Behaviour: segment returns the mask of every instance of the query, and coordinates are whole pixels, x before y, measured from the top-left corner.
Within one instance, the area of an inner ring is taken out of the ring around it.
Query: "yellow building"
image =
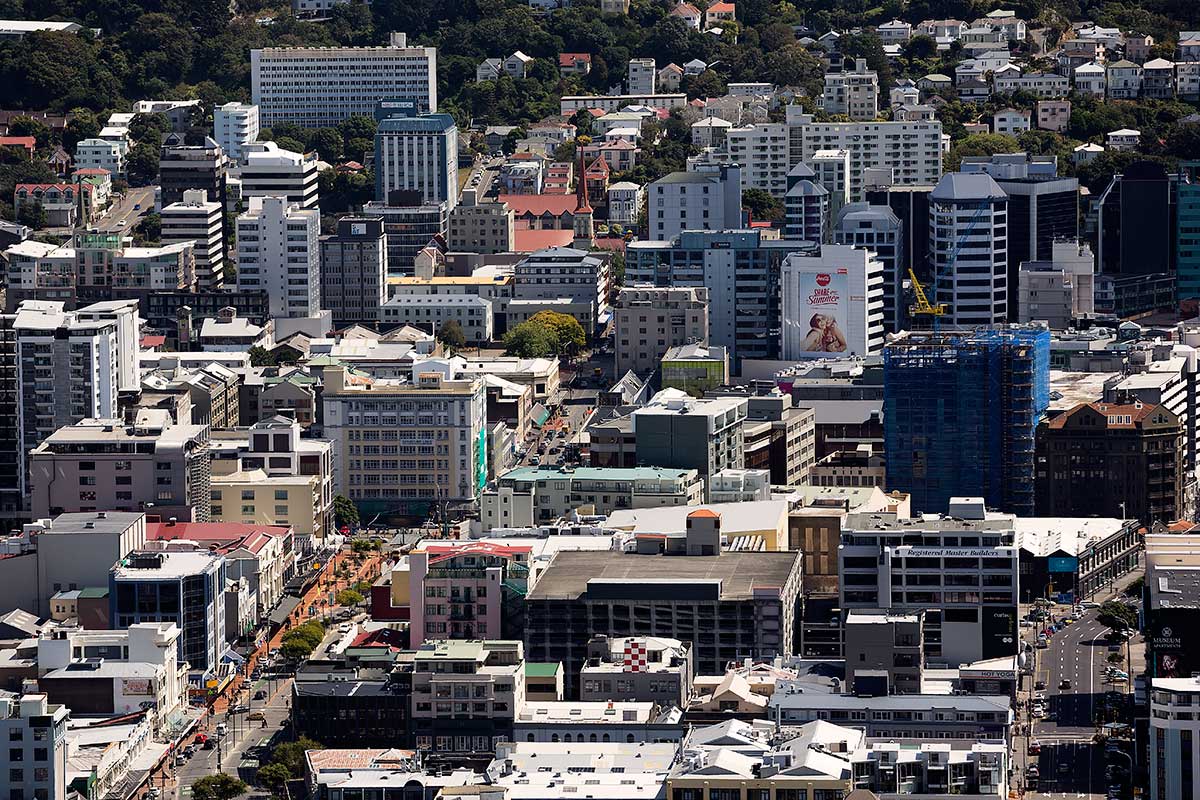
[[[678,506],[616,510],[609,515],[606,527],[625,530],[635,534],[683,534],[686,529],[688,515],[698,509],[709,509],[720,515],[720,532],[727,540],[729,549],[775,551],[788,549],[788,513],[789,503],[785,500],[763,500],[734,503],[716,503],[698,506]]]

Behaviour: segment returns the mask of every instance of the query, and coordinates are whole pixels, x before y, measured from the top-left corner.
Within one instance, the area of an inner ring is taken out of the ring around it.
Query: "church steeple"
[[[574,247],[586,249],[594,246],[594,228],[593,211],[588,198],[586,164],[584,157],[581,152],[579,160],[579,169],[577,179],[577,207],[574,214]]]

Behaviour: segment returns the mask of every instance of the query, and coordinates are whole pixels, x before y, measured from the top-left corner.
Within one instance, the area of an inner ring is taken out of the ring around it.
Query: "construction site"
[[[945,512],[951,496],[981,496],[989,508],[1022,515],[1034,514],[1035,430],[1049,403],[1049,331],[1042,327],[1010,325],[969,330],[916,331],[900,335],[884,348],[884,444],[890,487],[911,494],[913,512]]]

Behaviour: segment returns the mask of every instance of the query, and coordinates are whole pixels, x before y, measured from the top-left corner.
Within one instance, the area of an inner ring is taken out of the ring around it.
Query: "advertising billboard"
[[[1078,571],[1078,557],[1048,557],[1048,570],[1052,573],[1074,573]]]
[[[848,351],[863,352],[865,348],[861,347],[852,348],[847,340],[849,305],[849,278],[845,268],[834,271],[802,272],[799,277],[799,290],[798,317],[791,323],[799,326],[804,335],[799,350],[805,354],[821,355],[831,353],[843,353]]]
[[[989,606],[985,605],[982,610],[982,659],[988,659],[1012,656],[1017,652],[1017,612],[1014,606]]]

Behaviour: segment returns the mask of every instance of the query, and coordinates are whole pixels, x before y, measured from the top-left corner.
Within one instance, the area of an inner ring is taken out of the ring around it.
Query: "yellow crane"
[[[940,317],[946,313],[946,304],[942,303],[932,304],[929,300],[922,285],[917,278],[914,271],[910,268],[908,272],[915,296],[917,301],[910,307],[910,312],[914,315],[929,315],[935,317]]]

